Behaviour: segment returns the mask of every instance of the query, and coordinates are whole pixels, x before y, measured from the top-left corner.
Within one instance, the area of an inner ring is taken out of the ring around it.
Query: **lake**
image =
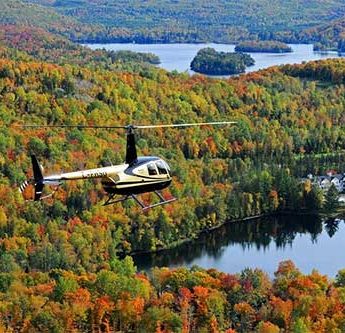
[[[135,44],[131,43],[123,44],[115,43],[117,44],[83,44],[93,49],[104,49],[113,51],[124,50],[129,50],[137,52],[149,52],[155,54],[160,57],[161,63],[159,66],[169,71],[176,70],[180,72],[185,72],[194,73],[189,68],[192,60],[199,50],[206,47],[211,47],[219,51],[230,52],[234,52],[235,45],[229,44],[149,44]],[[291,53],[283,53],[279,54],[269,53],[250,53],[255,60],[255,65],[247,68],[246,72],[250,72],[276,65],[300,63],[304,61],[318,60],[325,58],[333,58],[339,56],[337,52],[314,52],[312,44],[289,44],[294,51]]]
[[[139,270],[149,270],[149,268],[167,266],[171,267],[184,266],[190,267],[197,265],[206,268],[215,268],[223,272],[236,273],[247,267],[254,268],[260,268],[272,276],[277,269],[280,261],[291,259],[303,273],[310,273],[314,268],[334,278],[339,269],[345,268],[344,242],[345,238],[345,223],[343,219],[331,219],[323,222],[318,216],[276,216],[274,217],[265,217],[243,222],[229,223],[212,232],[203,234],[198,240],[186,243],[176,248],[152,254],[137,255],[133,257]]]

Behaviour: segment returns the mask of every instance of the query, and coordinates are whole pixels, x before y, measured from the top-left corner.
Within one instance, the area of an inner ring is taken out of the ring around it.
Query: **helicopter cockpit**
[[[151,159],[147,161],[142,161],[138,166],[134,167],[132,171],[134,175],[147,177],[170,178],[170,168],[166,162],[163,160],[158,158],[154,160],[152,159]]]
[[[159,175],[168,175],[169,177],[169,171],[170,169],[168,165],[162,160],[158,160],[147,164],[147,167],[148,173],[150,176]]]

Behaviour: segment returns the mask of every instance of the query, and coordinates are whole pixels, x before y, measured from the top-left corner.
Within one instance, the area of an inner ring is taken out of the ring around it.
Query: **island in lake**
[[[192,61],[190,66],[193,71],[209,75],[227,75],[243,73],[247,66],[254,65],[255,61],[250,55],[242,53],[224,52],[218,52],[212,48],[204,48],[199,50],[197,54]]]
[[[153,65],[157,65],[160,64],[160,60],[158,56],[152,53],[135,52],[128,50],[120,50],[116,51],[113,51],[108,54],[113,62],[131,62],[144,63],[148,63]]]
[[[292,48],[286,44],[282,42],[274,41],[246,41],[239,43],[235,48],[236,53],[237,52],[248,52],[279,53],[285,53],[292,52]]]

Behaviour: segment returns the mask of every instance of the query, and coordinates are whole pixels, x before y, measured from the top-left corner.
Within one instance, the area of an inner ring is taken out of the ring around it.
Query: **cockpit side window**
[[[165,165],[168,172],[169,174],[171,170],[168,164],[164,161],[163,160],[164,165]]]
[[[157,161],[156,164],[156,165],[158,169],[159,174],[168,174],[165,164],[161,161]]]
[[[149,163],[147,166],[149,175],[156,175],[158,174],[157,171],[156,167],[154,163]]]

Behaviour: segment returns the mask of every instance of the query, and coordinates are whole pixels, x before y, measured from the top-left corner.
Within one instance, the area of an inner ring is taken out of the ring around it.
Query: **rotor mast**
[[[129,125],[127,128],[127,134],[126,132],[127,137],[126,152],[126,156],[125,163],[130,165],[134,164],[137,160],[137,154],[136,147],[134,130],[134,126],[133,125]]]

